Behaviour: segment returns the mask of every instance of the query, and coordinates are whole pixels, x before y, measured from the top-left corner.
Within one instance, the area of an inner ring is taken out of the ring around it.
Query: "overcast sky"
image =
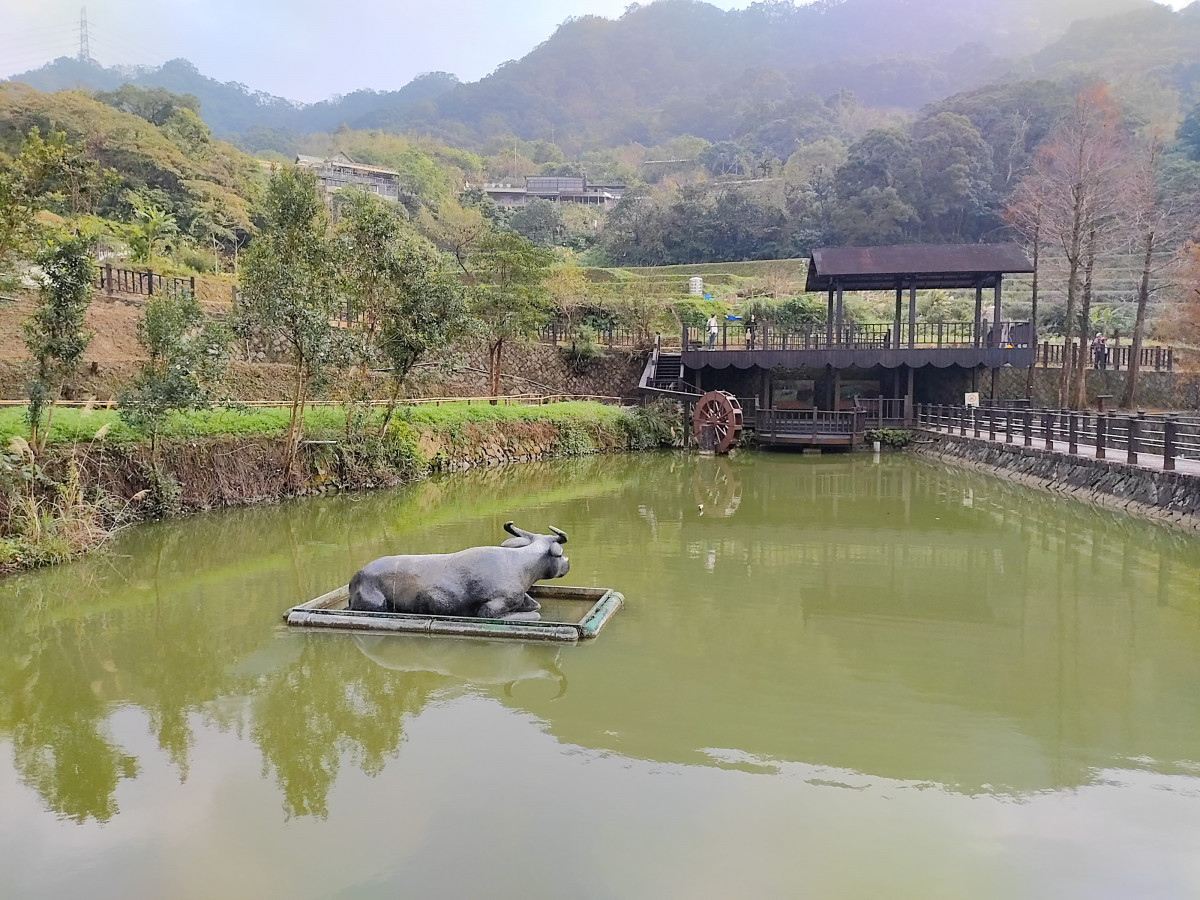
[[[450,71],[465,81],[477,80],[507,60],[519,58],[548,37],[566,17],[588,14],[619,17],[629,0],[321,0],[86,0],[91,55],[103,64],[157,65],[170,58],[186,57],[208,76],[297,100],[316,101],[360,88],[398,89],[422,71]],[[36,67],[56,57],[78,53],[81,0],[0,0],[0,21],[5,39],[0,45],[0,78]],[[750,0],[712,0],[722,8],[744,7]],[[1191,0],[1164,0],[1177,9]]]

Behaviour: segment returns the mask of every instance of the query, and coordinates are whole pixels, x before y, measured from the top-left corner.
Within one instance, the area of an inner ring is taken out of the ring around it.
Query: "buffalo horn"
[[[534,536],[533,534],[515,526],[514,522],[510,521],[504,524],[504,530],[515,537],[531,540]]]
[[[567,543],[568,539],[567,534],[561,530],[553,526],[550,526],[550,531],[558,537],[558,543],[563,544]]]

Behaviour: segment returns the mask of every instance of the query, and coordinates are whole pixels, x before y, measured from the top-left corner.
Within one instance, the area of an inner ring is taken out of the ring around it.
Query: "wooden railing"
[[[871,425],[882,425],[886,423],[903,423],[907,420],[906,402],[904,398],[858,398],[856,402],[857,406],[864,411],[867,423]]]
[[[645,350],[653,344],[657,336],[650,334],[643,330],[615,326],[611,328],[594,329],[596,343],[608,349],[636,349]],[[557,345],[568,345],[578,340],[577,329],[560,322],[552,322],[537,330],[537,341]]]
[[[681,338],[685,349],[754,350],[807,350],[852,349],[1003,347],[1028,347],[1030,332],[1028,322],[1002,322],[997,330],[985,323],[977,333],[973,323],[918,323],[910,327],[907,323],[873,323],[845,324],[838,330],[827,324],[814,324],[789,328],[782,328],[766,325],[749,326],[743,321],[719,323],[715,334],[706,327],[685,327]]]
[[[755,415],[755,426],[758,433],[775,436],[856,435],[866,430],[866,411],[862,409],[835,411],[811,409],[800,410],[758,409]]]
[[[195,277],[181,278],[161,275],[150,270],[139,270],[115,268],[110,265],[105,265],[99,269],[98,288],[110,296],[117,294],[152,296],[157,293],[173,296],[185,291],[195,297],[196,289]]]
[[[1037,366],[1048,368],[1061,368],[1065,357],[1069,356],[1072,366],[1078,365],[1079,344],[1072,344],[1068,353],[1063,343],[1040,342],[1035,355]],[[1174,371],[1175,348],[1170,346],[1143,346],[1140,353],[1140,369],[1147,371]],[[1132,356],[1132,346],[1108,346],[1102,359],[1098,359],[1096,354],[1089,349],[1089,356],[1086,363],[1089,368],[1102,368],[1114,370],[1128,370]]]
[[[1071,454],[1078,453],[1080,447],[1090,448],[1089,455],[1099,459],[1114,458],[1137,464],[1142,455],[1160,457],[1165,470],[1173,470],[1177,458],[1200,459],[1200,418],[1168,415],[1127,414],[1024,408],[983,408],[919,403],[916,412],[917,426],[945,433],[993,440]]]

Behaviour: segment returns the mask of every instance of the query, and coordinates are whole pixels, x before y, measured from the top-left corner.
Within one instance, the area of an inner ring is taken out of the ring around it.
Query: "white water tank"
[[[703,279],[697,275],[689,279],[689,285],[688,294],[696,296],[703,296]]]

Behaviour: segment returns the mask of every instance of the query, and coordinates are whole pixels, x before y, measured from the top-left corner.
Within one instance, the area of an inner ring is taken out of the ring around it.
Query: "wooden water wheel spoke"
[[[697,402],[693,415],[693,436],[700,442],[706,429],[711,429],[714,440],[714,451],[721,454],[728,453],[738,439],[743,429],[743,421],[742,410],[737,400],[733,395],[723,391],[711,391],[702,396]]]

